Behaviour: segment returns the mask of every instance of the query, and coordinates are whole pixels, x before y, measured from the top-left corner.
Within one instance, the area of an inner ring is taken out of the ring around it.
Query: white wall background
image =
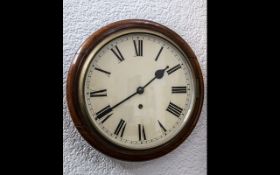
[[[206,108],[206,95],[201,116],[196,127],[188,139],[175,150],[168,154],[160,158],[144,162],[126,162],[117,160],[106,156],[92,148],[79,134],[73,124],[68,111],[65,94],[66,81],[68,69],[74,55],[77,50],[82,43],[90,34],[106,24],[119,20],[133,18],[139,18],[151,20],[162,24],[170,28],[176,32],[186,40],[192,48],[197,56],[203,72],[205,85],[206,87],[206,82],[207,72],[206,68],[207,58],[206,50],[207,44],[206,39],[206,0],[107,0],[81,0],[77,1],[73,0],[63,0],[63,89],[63,108],[63,173],[66,175],[88,174],[95,175],[101,175],[105,174],[116,175],[143,175],[147,174],[158,175],[206,175],[206,151],[207,147],[206,138],[206,123],[207,119]]]

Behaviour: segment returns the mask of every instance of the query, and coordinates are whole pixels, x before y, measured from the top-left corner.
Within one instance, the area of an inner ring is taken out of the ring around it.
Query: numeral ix
[[[107,96],[107,90],[105,89],[101,90],[95,91],[90,92],[90,97],[100,97]]]

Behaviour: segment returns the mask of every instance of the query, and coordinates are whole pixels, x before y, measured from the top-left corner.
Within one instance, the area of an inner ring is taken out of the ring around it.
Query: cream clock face
[[[175,136],[184,126],[188,120],[192,110],[196,91],[194,78],[192,69],[185,55],[167,38],[155,32],[151,32],[144,30],[129,30],[112,36],[100,44],[99,47],[91,52],[88,57],[88,64],[84,69],[83,90],[83,98],[86,110],[90,119],[91,123],[106,139],[115,144],[125,148],[139,150],[153,148],[163,144],[167,142]]]

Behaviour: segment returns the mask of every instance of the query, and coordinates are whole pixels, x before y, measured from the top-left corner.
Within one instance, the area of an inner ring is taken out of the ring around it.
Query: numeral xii
[[[143,56],[143,40],[136,40],[138,41],[134,40],[133,40],[135,52],[136,54],[136,56]]]

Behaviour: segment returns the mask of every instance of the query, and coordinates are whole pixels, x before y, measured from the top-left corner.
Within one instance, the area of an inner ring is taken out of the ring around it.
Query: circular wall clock
[[[186,42],[175,32],[160,24],[151,21],[134,19],[115,22],[104,27],[92,34],[82,45],[78,51],[70,67],[67,82],[67,98],[69,110],[73,121],[77,129],[87,142],[95,148],[105,154],[123,160],[139,161],[152,159],[164,155],[179,146],[189,135],[197,123],[202,107],[204,94],[202,74],[195,54]]]

